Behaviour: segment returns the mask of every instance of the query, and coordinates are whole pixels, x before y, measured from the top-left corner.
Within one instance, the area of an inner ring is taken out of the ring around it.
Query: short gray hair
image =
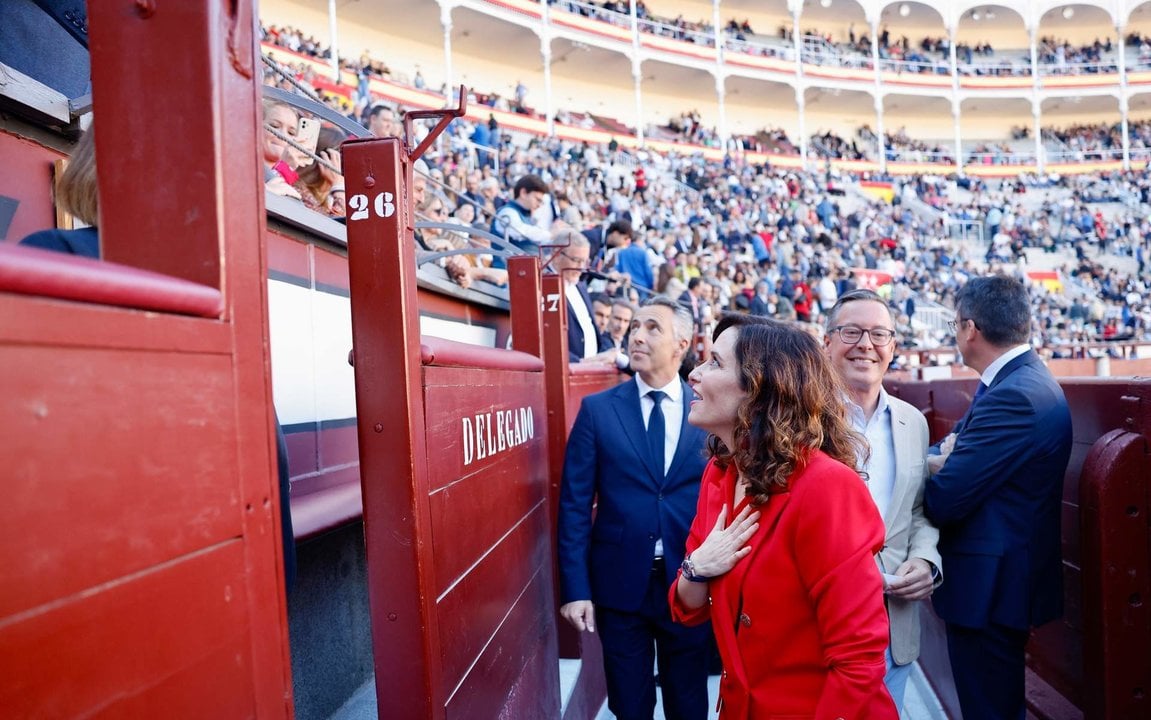
[[[683,305],[665,295],[652,295],[643,303],[641,307],[665,307],[672,311],[675,334],[677,340],[685,340],[689,342],[689,349],[694,340],[694,320],[689,310]]]

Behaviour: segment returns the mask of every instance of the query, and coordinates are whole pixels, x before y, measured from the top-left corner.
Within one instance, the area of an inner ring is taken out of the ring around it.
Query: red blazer
[[[897,711],[884,684],[888,623],[883,601],[882,581],[874,558],[884,545],[884,525],[863,481],[854,470],[817,451],[804,469],[791,476],[788,489],[772,495],[761,509],[760,527],[749,543],[754,550],[729,572],[709,583],[710,603],[693,611],[679,601],[674,583],[670,590],[671,613],[675,621],[691,625],[711,619],[724,666],[720,687],[721,719],[730,720],[782,717],[857,720],[897,720]],[[686,546],[688,553],[695,550],[714,526],[721,506],[730,506],[737,477],[734,467],[721,471],[712,460],[703,476],[697,511]]]

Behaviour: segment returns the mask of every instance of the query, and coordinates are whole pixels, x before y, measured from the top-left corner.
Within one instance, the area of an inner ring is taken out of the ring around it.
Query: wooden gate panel
[[[477,660],[487,649],[492,639],[532,581],[544,569],[548,546],[546,517],[541,503],[509,531],[476,566],[438,598],[439,625],[445,687],[445,698],[449,697]],[[522,627],[511,639],[512,646],[518,646],[532,634]],[[490,649],[499,654],[507,652],[508,648],[496,645]]]
[[[240,535],[240,501],[236,487],[217,482],[237,462],[235,442],[219,443],[219,438],[235,438],[235,418],[219,400],[232,394],[228,356],[166,354],[153,352],[63,350],[49,347],[2,346],[0,360],[10,384],[0,400],[0,411],[14,420],[0,449],[0,463],[9,477],[6,492],[11,511],[0,527],[0,586],[10,589],[0,595],[0,615],[11,614]],[[140,403],[153,407],[153,422],[140,426]],[[61,379],[66,379],[67,392],[60,392]]]
[[[433,538],[436,547],[435,593],[442,593],[488,553],[510,529],[516,526],[546,498],[541,492],[540,480],[518,463],[504,462],[484,473],[470,475],[429,496]]]
[[[233,540],[184,558],[106,584],[70,598],[19,622],[5,624],[0,631],[0,644],[6,657],[20,659],[5,665],[5,680],[0,686],[0,704],[7,718],[135,717],[196,718],[252,717],[255,713],[250,677],[252,670],[242,541]],[[160,705],[164,711],[153,715],[142,710]]]
[[[478,718],[498,718],[502,720],[517,720],[531,718],[555,718],[559,712],[555,628],[551,619],[553,598],[547,573],[540,571],[533,577],[471,670],[446,701],[446,717],[453,720],[472,720]]]
[[[1151,539],[1147,518],[1151,512],[1151,497],[1148,490],[1150,460],[1147,435],[1116,429],[1097,440],[1083,469],[1081,530],[1085,552],[1092,560],[1083,571],[1083,602],[1084,636],[1082,652],[1085,665],[1084,707],[1090,717],[1103,719],[1146,717],[1151,709],[1148,689],[1151,685],[1151,658],[1147,655],[1151,640],[1151,613],[1148,609],[1148,599],[1151,595]]]
[[[14,452],[25,497],[0,505],[1,552],[22,559],[5,564],[0,619],[0,705],[6,717],[273,718],[292,714],[267,347],[266,265],[263,248],[263,192],[257,153],[258,85],[251,3],[202,0],[166,4],[110,0],[88,6],[99,176],[101,263],[19,248],[0,247],[0,355],[13,386],[0,395],[4,461]],[[171,121],[160,127],[139,108],[141,97],[164,109]],[[179,171],[173,172],[172,139],[180,145]],[[174,59],[165,63],[140,63],[140,57]],[[29,262],[43,274],[26,276]]]

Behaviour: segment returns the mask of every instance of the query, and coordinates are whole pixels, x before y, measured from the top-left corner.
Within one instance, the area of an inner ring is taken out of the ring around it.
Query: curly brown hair
[[[815,450],[820,450],[849,467],[858,468],[868,454],[867,440],[852,428],[848,420],[843,385],[818,343],[810,334],[793,326],[763,317],[730,313],[721,318],[713,334],[713,341],[731,327],[739,330],[734,352],[740,369],[740,387],[747,392],[747,398],[739,407],[733,435],[734,449],[728,448],[714,435],[708,440],[708,450],[722,468],[733,462],[749,483],[747,493],[756,505],[766,502],[770,494],[786,488],[791,474],[803,468]]]

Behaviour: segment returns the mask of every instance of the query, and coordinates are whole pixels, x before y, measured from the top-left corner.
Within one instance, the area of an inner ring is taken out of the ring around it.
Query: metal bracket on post
[[[408,152],[410,161],[414,164],[447,127],[452,120],[464,116],[466,109],[467,88],[461,84],[459,91],[459,102],[457,108],[446,108],[438,110],[431,110],[411,111],[406,113],[404,119],[404,128],[405,148]],[[408,150],[406,139],[412,137],[412,123],[413,119],[438,119],[437,123],[429,132],[422,142],[413,150]]]

